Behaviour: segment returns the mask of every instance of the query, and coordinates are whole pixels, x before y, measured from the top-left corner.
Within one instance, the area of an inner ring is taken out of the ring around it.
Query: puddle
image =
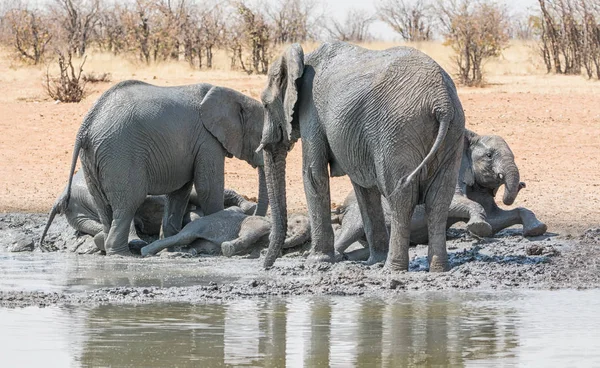
[[[47,366],[48,361],[57,366],[142,366],[146,367],[193,366],[328,367],[371,366],[397,367],[415,365],[434,366],[600,366],[600,352],[597,348],[600,343],[600,291],[557,291],[406,293],[394,300],[348,297],[298,297],[285,299],[237,300],[225,303],[196,305],[177,303],[127,305],[0,309],[0,354],[4,366]]]

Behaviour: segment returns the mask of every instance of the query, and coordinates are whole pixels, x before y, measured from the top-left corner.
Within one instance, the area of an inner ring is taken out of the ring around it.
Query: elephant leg
[[[105,242],[105,248],[107,255],[111,255],[115,254],[122,255],[131,255],[128,243],[128,236],[131,224],[135,214],[136,207],[125,209],[115,209],[113,212],[113,220]]]
[[[179,189],[166,195],[161,231],[160,237],[163,238],[172,236],[178,233],[181,229],[183,224],[183,220],[187,207],[193,182],[189,182]]]
[[[356,196],[361,215],[362,220],[367,241],[369,245],[370,255],[367,264],[373,264],[385,261],[389,247],[389,237],[381,202],[381,192],[376,188],[363,188],[353,182],[353,186]]]
[[[189,245],[190,244],[200,237],[204,229],[204,225],[202,221],[195,221],[197,222],[192,222],[187,225],[178,233],[172,236],[152,242],[151,244],[144,246],[141,250],[141,255],[144,256],[153,255],[166,248],[177,246]]]
[[[271,227],[270,223],[263,216],[252,216],[247,218],[243,221],[237,238],[230,241],[226,241],[221,244],[221,251],[224,256],[230,257],[236,255],[248,253],[258,241],[262,237],[269,234]]]
[[[330,198],[329,175],[327,164],[327,143],[322,139],[309,139],[303,140],[303,179],[309,217],[310,217],[312,246],[308,260],[311,262],[334,262],[334,236],[331,224],[330,211]]]
[[[460,194],[455,193],[452,199],[447,217],[454,219],[463,219],[467,224],[467,229],[473,234],[482,237],[493,235],[492,227],[486,220],[487,215],[482,205]]]
[[[416,181],[396,190],[387,198],[391,209],[391,229],[388,254],[385,267],[392,271],[407,271],[409,264],[409,256],[410,236],[412,216],[419,199],[418,188],[419,183]]]
[[[358,206],[353,206],[348,208],[341,222],[341,228],[336,235],[334,247],[338,253],[343,254],[348,247],[365,236],[362,218]]]
[[[135,220],[131,222],[128,237],[128,245],[130,249],[134,249],[137,251],[147,244],[147,243],[138,236],[135,224]]]
[[[98,221],[91,219],[87,218],[85,219],[77,220],[75,225],[76,230],[82,233],[94,236],[103,231],[104,229],[103,225]]]
[[[429,272],[442,272],[448,270],[448,258],[446,246],[446,233],[449,208],[454,196],[457,177],[456,165],[452,163],[442,167],[430,184],[425,195],[425,208],[427,220],[429,242],[428,250]]]
[[[533,212],[525,208],[520,207],[509,210],[503,210],[498,208],[488,216],[488,221],[491,225],[494,233],[498,232],[508,227],[519,224],[523,224],[523,236],[538,236],[543,234],[547,231],[547,226],[538,220]]]
[[[194,177],[194,185],[197,195],[197,204],[205,216],[218,212],[224,209],[224,160],[217,159],[207,163],[197,158],[197,162]]]

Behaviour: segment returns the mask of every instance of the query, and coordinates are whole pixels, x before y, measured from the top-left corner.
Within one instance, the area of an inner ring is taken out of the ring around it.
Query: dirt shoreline
[[[550,233],[534,238],[523,238],[520,229],[507,229],[493,238],[475,239],[459,229],[450,229],[448,245],[452,269],[448,272],[436,274],[425,272],[427,246],[421,245],[411,248],[410,272],[391,273],[382,269],[382,265],[366,266],[356,262],[345,261],[332,264],[308,264],[299,252],[289,254],[278,260],[273,268],[266,271],[262,269],[262,259],[243,257],[195,257],[173,253],[147,259],[136,258],[131,261],[142,267],[148,262],[159,264],[169,262],[168,272],[178,273],[178,267],[185,267],[187,271],[197,266],[202,280],[194,285],[166,287],[150,286],[130,286],[100,287],[76,291],[71,290],[51,291],[0,290],[0,307],[14,307],[60,305],[136,304],[144,303],[173,302],[204,303],[243,298],[262,298],[275,296],[328,295],[365,296],[383,298],[400,297],[404,292],[466,290],[566,289],[600,288],[600,228],[587,230],[579,237]],[[37,243],[46,220],[46,214],[0,214],[0,253],[21,250],[36,253],[35,259],[45,259],[38,247],[32,248],[32,243]],[[56,219],[49,233],[48,242],[63,253],[90,253],[91,240],[88,236],[78,237],[62,217]],[[113,259],[128,262],[120,257],[110,258],[97,254],[80,255],[77,262],[90,269],[96,268],[98,263],[108,270]]]

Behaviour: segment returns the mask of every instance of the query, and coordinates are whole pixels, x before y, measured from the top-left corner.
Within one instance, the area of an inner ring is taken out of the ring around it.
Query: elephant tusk
[[[264,144],[261,143],[258,148],[257,148],[255,152],[258,153],[260,153],[264,148]]]

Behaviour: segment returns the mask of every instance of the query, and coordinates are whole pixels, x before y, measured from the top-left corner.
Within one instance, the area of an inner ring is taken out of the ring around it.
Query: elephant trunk
[[[270,235],[270,242],[267,254],[264,263],[264,268],[270,268],[274,263],[281,251],[285,240],[287,229],[287,208],[286,199],[285,170],[287,150],[276,144],[273,148],[264,148],[265,170],[268,194],[268,198],[271,205],[271,217],[272,227]]]
[[[519,187],[520,179],[519,171],[516,165],[514,163],[506,165],[501,175],[505,175],[503,180],[505,188],[503,199],[503,203],[506,205],[512,205],[516,198],[519,191]]]
[[[269,202],[267,187],[264,168],[262,166],[258,166],[259,183],[258,200],[257,206],[254,215],[257,216],[266,216],[267,211]]]

